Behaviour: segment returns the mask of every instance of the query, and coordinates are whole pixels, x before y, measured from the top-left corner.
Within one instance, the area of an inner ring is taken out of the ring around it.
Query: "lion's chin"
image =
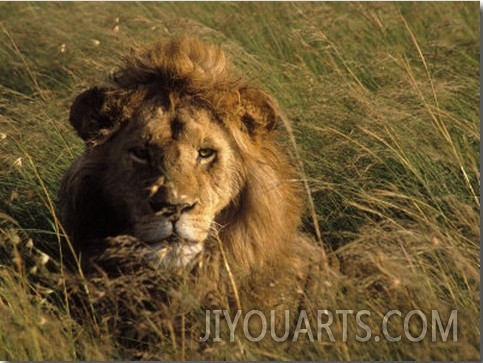
[[[195,240],[186,234],[184,228],[179,232],[170,220],[158,220],[143,220],[135,224],[134,231],[135,237],[144,242],[147,246],[148,251],[145,255],[146,260],[155,268],[185,267],[203,250],[203,242]]]
[[[203,242],[192,242],[183,240],[172,236],[169,240],[149,245],[149,251],[146,256],[147,260],[156,268],[176,268],[185,267],[190,264],[203,249]]]

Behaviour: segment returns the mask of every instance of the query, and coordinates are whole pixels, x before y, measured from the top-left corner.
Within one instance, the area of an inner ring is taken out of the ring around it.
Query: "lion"
[[[290,265],[296,270],[301,256],[311,245],[299,230],[304,201],[297,172],[275,134],[279,117],[278,105],[271,96],[240,78],[230,67],[222,50],[197,40],[184,38],[161,42],[139,50],[126,60],[124,67],[115,72],[109,84],[91,88],[78,95],[71,106],[70,122],[85,143],[85,151],[66,173],[60,189],[61,218],[66,231],[79,254],[100,253],[104,238],[120,235],[131,235],[145,243],[148,257],[158,260],[160,266],[187,266],[198,254],[206,252],[212,240],[217,239],[238,271],[248,274],[254,269],[272,268],[276,265]]]
[[[95,306],[98,311],[106,311],[115,336],[138,336],[140,341],[145,341],[146,325],[140,324],[140,311],[164,311],[166,301],[171,312],[177,298],[171,293],[182,288],[177,283],[180,273],[189,274],[191,281],[182,289],[189,292],[191,300],[216,309],[229,300],[230,308],[268,310],[298,309],[311,270],[316,271],[321,252],[307,235],[299,231],[304,207],[304,195],[298,171],[278,135],[279,107],[270,95],[246,81],[231,67],[221,49],[194,39],[183,38],[158,42],[135,51],[104,85],[95,86],[78,94],[71,107],[70,122],[85,144],[85,151],[66,172],[59,191],[61,220],[84,276],[89,276],[90,296],[79,295],[84,307],[80,315],[90,314],[90,307]],[[108,313],[115,305],[120,320]]]

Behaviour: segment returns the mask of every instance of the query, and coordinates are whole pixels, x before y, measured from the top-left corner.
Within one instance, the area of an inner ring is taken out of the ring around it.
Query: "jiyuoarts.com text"
[[[443,319],[438,310],[433,310],[429,313],[425,313],[420,310],[413,310],[403,314],[398,310],[390,310],[380,320],[380,314],[373,314],[368,310],[362,310],[358,311],[342,309],[333,311],[327,310],[318,310],[309,314],[303,309],[295,315],[289,311],[279,311],[271,310],[267,317],[264,312],[257,310],[231,312],[227,310],[207,310],[205,335],[199,339],[204,342],[210,340],[217,343],[224,340],[235,341],[236,336],[241,336],[252,342],[256,342],[266,339],[271,339],[276,342],[297,341],[303,337],[312,341],[328,341],[332,342],[341,341],[345,342],[349,339],[355,338],[357,341],[364,342],[371,340],[379,341],[384,339],[390,342],[399,342],[402,338],[412,342],[416,342],[429,338],[432,342],[452,340],[457,342],[457,310],[453,310],[447,319]],[[229,329],[229,339],[220,333],[224,329]],[[340,334],[334,334],[332,327],[337,319],[338,323],[336,331]],[[373,333],[374,324],[378,324],[377,334]],[[390,329],[395,326],[400,329]],[[372,319],[375,315],[379,319]],[[251,329],[255,325],[258,329]],[[396,335],[395,331],[402,332]]]

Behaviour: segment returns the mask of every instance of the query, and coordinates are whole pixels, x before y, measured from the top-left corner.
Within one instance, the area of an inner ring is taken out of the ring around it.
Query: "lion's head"
[[[112,78],[112,83],[85,91],[76,98],[71,109],[70,122],[87,145],[85,152],[68,171],[62,183],[60,194],[62,218],[66,230],[81,253],[102,249],[102,238],[125,234],[135,236],[164,264],[185,265],[214,239],[219,240],[229,256],[243,271],[288,259],[299,242],[297,235],[302,203],[294,171],[274,135],[278,117],[277,105],[269,95],[241,80],[229,67],[221,50],[194,40],[182,39],[165,43],[160,42],[136,52]]]

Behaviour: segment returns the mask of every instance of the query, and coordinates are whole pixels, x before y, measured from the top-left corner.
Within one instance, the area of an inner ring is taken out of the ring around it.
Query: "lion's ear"
[[[269,132],[273,130],[277,127],[279,114],[278,107],[275,100],[263,91],[252,88],[245,88],[240,90],[241,99],[243,108],[242,121],[251,135],[254,135]]]
[[[108,114],[105,108],[108,89],[95,87],[85,91],[76,97],[70,109],[70,122],[77,132],[77,133],[83,140],[88,141],[93,139],[100,134],[100,130],[112,128],[115,122]]]

